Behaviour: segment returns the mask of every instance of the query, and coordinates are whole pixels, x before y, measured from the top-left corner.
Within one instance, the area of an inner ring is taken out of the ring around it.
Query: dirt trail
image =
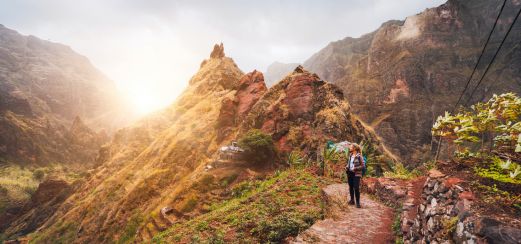
[[[361,198],[362,208],[359,209],[352,205],[347,205],[348,197],[348,188],[347,184],[332,184],[323,189],[328,205],[328,213],[326,218],[317,222],[290,242],[295,244],[304,243],[394,243],[394,236],[392,232],[391,227],[393,220],[393,210],[390,208],[372,199],[367,194],[362,194]]]

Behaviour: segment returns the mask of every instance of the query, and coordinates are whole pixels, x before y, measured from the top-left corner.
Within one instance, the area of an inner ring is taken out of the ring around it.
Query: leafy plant
[[[287,163],[290,167],[294,167],[302,165],[304,161],[302,155],[301,157],[301,153],[298,151],[293,151],[291,152],[290,152],[287,158],[286,164]]]
[[[521,151],[521,141],[518,136],[521,132],[521,123],[520,119],[521,113],[521,98],[517,97],[514,93],[507,93],[499,95],[494,94],[490,100],[484,103],[478,103],[472,106],[470,111],[465,111],[452,115],[446,111],[443,116],[439,116],[433,126],[432,131],[433,136],[440,136],[453,142],[459,146],[459,150],[464,149],[463,144],[471,144],[481,142],[480,148],[483,149],[484,137],[485,134],[495,135],[494,140],[494,146],[498,148],[502,147],[513,152],[516,151]]]
[[[322,152],[322,156],[323,160],[321,162],[321,169],[324,175],[326,176],[330,175],[331,170],[330,169],[329,165],[337,162],[340,160],[341,154],[337,152],[336,148],[324,148]]]
[[[506,160],[508,161],[501,161],[499,164],[502,169],[510,169],[510,167],[511,163],[512,163],[510,159]]]
[[[507,93],[499,95],[494,94],[489,101],[471,106],[471,110],[460,112],[454,115],[447,112],[442,116],[438,117],[432,128],[432,132],[433,136],[440,136],[457,145],[455,156],[462,159],[478,157],[485,161],[490,161],[492,165],[476,168],[476,172],[479,176],[490,178],[504,182],[517,182],[516,178],[521,172],[521,168],[516,168],[517,164],[512,163],[510,159],[504,162],[500,159],[496,157],[490,157],[491,153],[519,159],[521,148],[521,98],[517,97],[514,93]],[[489,150],[484,150],[485,140],[487,138],[493,138]],[[476,148],[481,149],[476,152]]]

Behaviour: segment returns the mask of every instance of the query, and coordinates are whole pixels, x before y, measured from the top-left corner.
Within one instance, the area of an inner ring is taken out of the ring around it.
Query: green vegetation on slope
[[[503,214],[503,221],[506,215],[518,220],[521,215],[521,135],[521,98],[512,92],[499,95],[494,95],[488,102],[474,104],[470,110],[460,112],[454,115],[448,113],[438,118],[432,130],[434,136],[439,136],[456,145],[455,160],[450,166],[461,173],[465,172],[467,167],[473,190],[478,197],[474,204],[483,215],[488,214],[492,215]]]
[[[169,243],[173,242],[180,243],[194,242],[209,243],[228,243],[232,242],[251,243],[259,243],[279,242],[290,236],[294,236],[311,226],[317,220],[323,218],[324,212],[324,204],[321,197],[321,186],[328,184],[328,179],[316,176],[304,169],[290,169],[281,172],[277,172],[266,180],[246,181],[235,186],[232,191],[234,198],[220,203],[216,203],[211,207],[211,211],[186,222],[177,224],[156,236],[153,241],[157,243]]]
[[[39,183],[38,179],[35,178],[32,171],[29,169],[21,167],[17,165],[8,165],[0,167],[0,214],[6,209],[13,206],[21,204],[30,199],[31,195],[36,189]]]
[[[48,177],[58,177],[66,180],[72,182],[83,177],[82,173],[79,173],[60,164],[51,164],[45,167],[38,167],[34,166],[26,167],[15,164],[7,163],[0,165],[0,215],[7,209],[13,207],[19,207],[30,200],[31,196],[36,190],[41,182]]]

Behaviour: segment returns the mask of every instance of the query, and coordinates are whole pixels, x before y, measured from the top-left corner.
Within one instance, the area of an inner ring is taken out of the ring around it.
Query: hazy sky
[[[302,62],[332,41],[338,40],[348,36],[356,37],[376,29],[384,22],[391,19],[404,19],[425,9],[443,4],[444,0],[346,0],[340,1],[298,0],[216,1],[117,0],[0,0],[0,23],[23,34],[30,34],[41,38],[68,45],[91,60],[93,64],[115,81],[119,88],[133,100],[142,112],[171,103],[186,85],[188,80],[197,70],[202,60],[208,57],[214,43],[223,42],[227,56],[232,57],[241,69],[246,72],[256,69],[263,71],[274,61],[289,62]]]

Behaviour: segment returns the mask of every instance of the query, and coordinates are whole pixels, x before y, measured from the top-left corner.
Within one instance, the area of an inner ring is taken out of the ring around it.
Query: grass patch
[[[404,179],[406,180],[414,178],[420,175],[421,174],[419,171],[415,170],[408,170],[403,164],[399,162],[391,166],[392,167],[390,171],[388,171],[384,172],[384,176],[390,178],[400,179]]]
[[[476,166],[474,169],[476,174],[481,177],[486,178],[492,179],[499,182],[514,184],[521,184],[521,174],[514,177],[510,177],[510,172],[516,168],[517,164],[512,163],[511,165],[506,165],[500,166],[505,163],[498,157],[492,157],[490,160],[493,162],[488,163],[486,167],[482,167]]]
[[[154,237],[153,241],[157,243],[188,242],[193,242],[195,237],[197,242],[208,243],[235,243],[239,242],[254,243],[275,243],[280,242],[289,236],[294,236],[311,226],[317,220],[324,217],[324,204],[322,203],[320,187],[328,183],[327,180],[312,174],[303,169],[290,169],[273,175],[264,180],[249,181],[238,184],[232,189],[233,198],[212,205],[212,211],[176,225]]]
[[[138,229],[143,220],[142,216],[139,214],[134,214],[127,223],[124,231],[123,234],[117,243],[121,244],[124,243],[129,243],[133,242]]]
[[[22,204],[30,199],[31,196],[34,192],[40,183],[40,179],[34,175],[33,171],[29,168],[21,167],[17,165],[9,165],[4,167],[0,167],[0,214],[8,208]],[[38,172],[37,176],[40,174]]]
[[[458,217],[453,217],[451,218],[442,220],[442,233],[443,237],[450,239],[450,237],[455,230],[456,230],[456,226],[458,222]]]
[[[64,243],[72,243],[76,236],[77,230],[78,228],[77,223],[66,221],[60,221],[59,223],[51,228],[53,228],[52,232],[56,233],[59,237],[57,238],[49,236],[48,233],[52,233],[51,232],[39,233],[30,235],[30,243],[54,243],[59,244]]]
[[[186,213],[190,212],[195,209],[196,205],[197,205],[198,201],[197,197],[193,197],[186,199],[182,206],[180,210],[181,212]]]
[[[404,243],[403,238],[401,227],[401,212],[397,209],[395,212],[395,217],[392,226],[392,230],[395,236],[395,243],[398,244],[402,244]]]

